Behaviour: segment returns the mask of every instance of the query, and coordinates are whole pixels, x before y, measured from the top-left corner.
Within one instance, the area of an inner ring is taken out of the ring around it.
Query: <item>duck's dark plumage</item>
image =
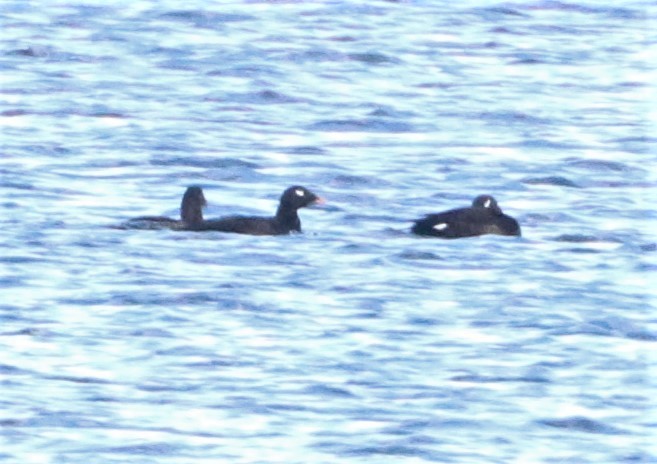
[[[207,204],[201,187],[195,186],[190,186],[186,191],[181,202],[180,213],[182,224],[184,227],[189,228],[195,227],[203,222],[203,209]]]
[[[285,190],[281,196],[279,205],[275,216],[271,217],[241,216],[230,216],[217,219],[205,220],[190,227],[189,230],[206,231],[216,231],[254,235],[284,235],[293,232],[301,232],[301,223],[297,213],[298,209],[324,201],[312,192],[301,186],[292,186]]]
[[[169,229],[182,230],[194,227],[203,221],[202,209],[207,205],[201,188],[196,186],[191,186],[186,189],[181,202],[180,211],[181,220],[160,216],[144,216],[131,219],[124,224],[124,228],[145,229]]]
[[[489,195],[480,195],[474,199],[471,207],[454,209],[440,213],[428,215],[416,221],[411,229],[413,233],[420,235],[439,237],[448,239],[470,237],[488,234],[494,234],[510,236],[521,236],[519,223],[513,218],[504,214],[493,197]]]

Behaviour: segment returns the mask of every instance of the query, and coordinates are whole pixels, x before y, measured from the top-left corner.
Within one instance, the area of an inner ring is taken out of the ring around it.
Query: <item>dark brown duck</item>
[[[216,231],[232,233],[255,235],[284,235],[294,232],[302,232],[300,219],[298,215],[298,209],[311,205],[323,203],[323,199],[304,187],[300,186],[292,186],[285,190],[281,196],[277,210],[273,217],[246,216],[236,215],[196,222],[188,228],[189,230],[204,231]]]
[[[437,237],[449,239],[470,237],[491,234],[510,236],[521,236],[519,223],[513,218],[504,214],[494,198],[489,195],[480,195],[474,199],[471,207],[454,209],[440,213],[428,215],[421,219],[416,220],[410,231],[418,235]]]

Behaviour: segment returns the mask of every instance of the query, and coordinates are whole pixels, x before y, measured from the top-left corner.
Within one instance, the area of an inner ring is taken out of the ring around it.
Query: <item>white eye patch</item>
[[[491,199],[487,199],[485,203],[484,202],[484,207],[487,208],[489,208],[491,205]]]
[[[431,228],[439,231],[444,230],[448,228],[448,224],[446,223],[438,223]]]
[[[296,195],[301,197],[305,196],[305,192],[301,189],[296,189],[295,192]]]

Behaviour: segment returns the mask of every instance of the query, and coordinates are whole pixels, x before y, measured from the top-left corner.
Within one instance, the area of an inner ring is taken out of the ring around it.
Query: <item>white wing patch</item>
[[[434,229],[438,231],[440,231],[444,230],[448,228],[448,224],[446,223],[438,223],[431,228]]]
[[[295,192],[296,195],[302,197],[306,194],[305,193],[302,189],[296,189]]]

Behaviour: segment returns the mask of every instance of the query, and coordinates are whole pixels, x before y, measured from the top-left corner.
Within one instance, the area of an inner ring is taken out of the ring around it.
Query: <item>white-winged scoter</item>
[[[284,235],[293,232],[301,232],[301,223],[297,213],[298,209],[314,204],[324,203],[322,199],[306,188],[301,186],[293,186],[286,189],[281,196],[279,205],[275,215],[271,217],[245,216],[231,216],[215,219],[204,220],[188,227],[188,230],[203,231],[216,231],[254,235]]]
[[[122,228],[137,229],[165,229],[184,230],[192,228],[203,222],[203,217],[202,210],[207,204],[201,188],[197,186],[190,186],[186,190],[183,196],[180,207],[180,220],[162,216],[144,216],[131,219],[124,224]]]
[[[417,235],[438,237],[449,239],[470,237],[488,234],[495,234],[509,236],[521,236],[519,223],[513,218],[504,214],[493,197],[489,195],[480,195],[474,199],[471,207],[454,209],[440,213],[428,215],[421,219],[415,221],[411,231]]]

